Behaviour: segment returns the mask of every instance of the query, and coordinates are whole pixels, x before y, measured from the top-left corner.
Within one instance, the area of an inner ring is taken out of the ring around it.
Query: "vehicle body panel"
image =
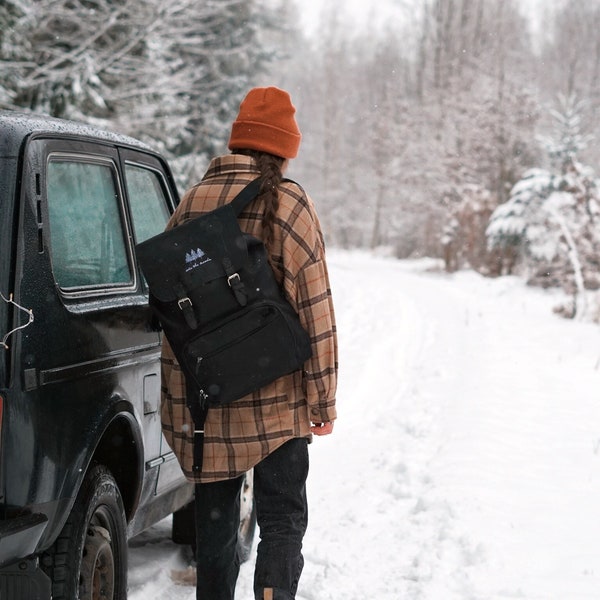
[[[43,117],[0,112],[0,293],[17,304],[0,300],[0,340],[14,329],[0,350],[1,443],[0,448],[0,567],[36,558],[53,543],[62,528],[89,466],[100,461],[111,469],[122,493],[127,515],[129,535],[134,535],[184,504],[192,497],[193,487],[187,483],[160,429],[160,332],[152,325],[146,287],[135,261],[134,250],[137,230],[148,236],[161,220],[139,225],[132,201],[145,202],[144,193],[153,189],[167,217],[179,200],[170,170],[163,158],[136,140],[83,125]],[[88,214],[99,214],[101,249],[85,241],[95,239],[93,222],[88,233],[72,226]],[[115,191],[105,194],[106,209],[97,208],[94,180],[81,179],[88,172]],[[29,315],[17,305],[33,313],[33,322],[25,326]],[[11,566],[5,573],[7,580],[15,575]],[[82,196],[71,192],[78,184]],[[0,591],[4,574],[0,569]]]

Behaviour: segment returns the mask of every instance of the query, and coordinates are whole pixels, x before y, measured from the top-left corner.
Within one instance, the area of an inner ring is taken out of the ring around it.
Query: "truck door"
[[[127,149],[121,149],[121,158],[123,162],[127,195],[133,226],[134,240],[137,244],[163,231],[175,205],[176,195],[160,162],[154,157]],[[147,378],[144,394],[144,417],[147,422],[148,431],[152,430],[153,439],[148,442],[155,450],[151,455],[158,456],[159,476],[156,492],[160,493],[181,479],[182,474],[174,454],[168,445],[162,434],[160,418],[160,372],[156,378]],[[143,288],[147,293],[147,286],[140,272]]]

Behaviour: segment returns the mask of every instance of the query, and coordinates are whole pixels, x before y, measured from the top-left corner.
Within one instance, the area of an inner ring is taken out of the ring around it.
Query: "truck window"
[[[51,253],[55,279],[61,288],[79,288],[83,287],[130,284],[133,280],[132,270],[129,264],[115,171],[112,163],[88,162],[51,158],[47,172],[47,192],[50,227]]]
[[[136,243],[140,243],[164,230],[169,217],[167,201],[158,173],[148,169],[128,164],[126,168],[126,181],[133,221],[133,225]]]

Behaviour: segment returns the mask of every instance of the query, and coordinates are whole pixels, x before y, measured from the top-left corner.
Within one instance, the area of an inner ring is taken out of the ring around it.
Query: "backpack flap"
[[[219,278],[232,276],[226,272],[225,264],[234,272],[242,268],[246,262],[248,254],[245,241],[234,213],[230,205],[225,205],[209,213],[186,222],[149,239],[136,246],[137,259],[154,297],[162,302],[171,302],[181,298],[181,287],[189,295],[195,289]]]

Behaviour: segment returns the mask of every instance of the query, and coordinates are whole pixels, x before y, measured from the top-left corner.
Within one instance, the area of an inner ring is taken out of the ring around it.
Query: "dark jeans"
[[[303,564],[301,551],[303,538],[307,525],[306,479],[308,472],[308,451],[306,439],[292,439],[266,458],[254,468],[254,497],[261,540],[259,544],[255,570],[254,589],[256,600],[294,600]],[[195,503],[197,532],[197,600],[233,600],[240,565],[237,550],[237,533],[239,526],[240,502],[240,492],[243,476],[232,480],[196,485]]]

